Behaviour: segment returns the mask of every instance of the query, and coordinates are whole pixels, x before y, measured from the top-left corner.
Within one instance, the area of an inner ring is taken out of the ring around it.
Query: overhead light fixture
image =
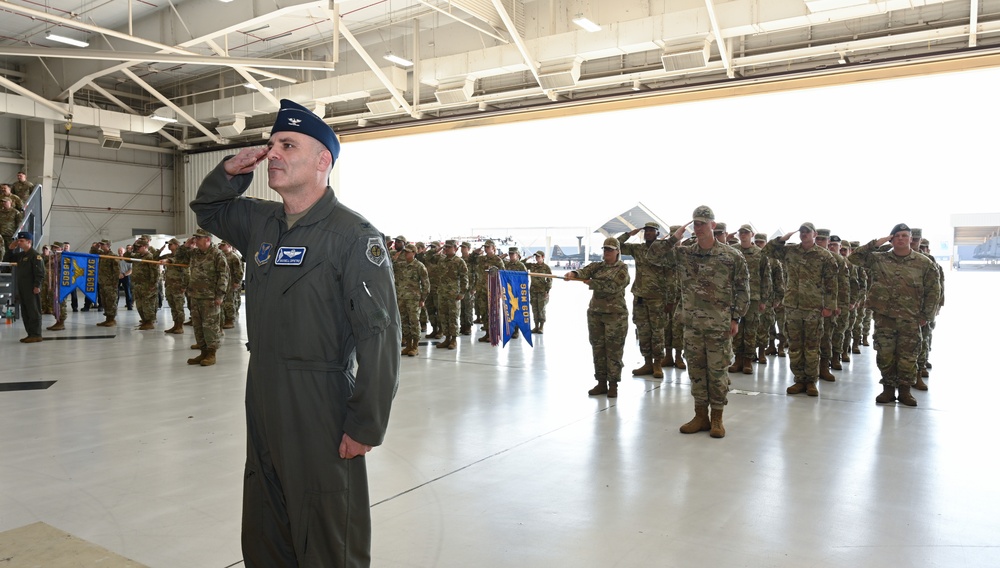
[[[220,2],[225,3],[229,3],[233,1],[234,0],[219,0]]]
[[[179,121],[175,118],[167,117],[154,114],[149,117],[150,119],[167,123],[176,123]]]
[[[810,12],[812,13],[864,6],[871,4],[871,0],[805,0],[805,3]]]
[[[602,27],[589,19],[583,16],[583,14],[578,14],[573,18],[572,22],[586,31],[591,33],[601,31]]]
[[[248,89],[252,90],[256,90],[266,92],[272,92],[273,88],[262,86],[259,88],[255,85],[251,83],[246,83],[242,85]]]
[[[393,63],[406,67],[410,67],[414,65],[413,61],[394,55],[391,51],[384,54],[384,59]]]
[[[82,48],[89,47],[89,43],[85,41],[78,40],[71,38],[55,34],[49,33],[45,35],[47,39],[69,45]]]

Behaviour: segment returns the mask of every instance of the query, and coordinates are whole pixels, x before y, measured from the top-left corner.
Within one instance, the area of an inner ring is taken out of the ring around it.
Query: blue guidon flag
[[[529,277],[527,272],[499,270],[499,301],[502,337],[502,342],[505,346],[510,339],[515,329],[520,329],[526,341],[533,346],[531,334],[529,294]]]
[[[82,253],[62,252],[61,257],[58,298],[60,302],[75,289],[80,289],[92,302],[97,302],[98,263],[99,255]]]

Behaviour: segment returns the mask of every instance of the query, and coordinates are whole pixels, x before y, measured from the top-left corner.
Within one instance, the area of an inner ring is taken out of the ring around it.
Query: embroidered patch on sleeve
[[[368,260],[377,266],[381,266],[385,262],[386,256],[383,243],[381,239],[377,237],[368,238],[366,253]]]

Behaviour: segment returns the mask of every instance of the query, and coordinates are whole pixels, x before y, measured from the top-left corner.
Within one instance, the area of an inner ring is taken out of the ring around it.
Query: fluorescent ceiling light
[[[250,83],[246,83],[242,85],[247,89],[254,90],[259,90],[265,92],[272,92],[273,90],[271,87],[261,86],[260,90],[256,85]]]
[[[234,0],[219,0],[220,2],[225,3],[229,3],[233,1]]]
[[[384,55],[384,59],[393,63],[406,67],[410,67],[414,65],[412,61],[395,55],[391,52],[389,52]]]
[[[58,42],[77,47],[88,47],[89,43],[85,41],[78,40],[55,34],[48,33],[46,36],[47,39]]]
[[[573,19],[572,22],[586,31],[591,32],[591,33],[600,31],[602,27],[585,17],[581,14],[577,14]]]
[[[154,114],[149,117],[150,119],[164,122],[169,123],[177,123],[178,121],[176,118],[168,117]]]
[[[805,3],[810,12],[813,13],[862,6],[870,4],[870,0],[806,0]]]

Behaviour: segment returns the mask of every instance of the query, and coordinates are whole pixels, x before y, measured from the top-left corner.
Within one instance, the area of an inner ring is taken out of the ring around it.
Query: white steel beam
[[[132,72],[128,68],[120,70],[127,76],[156,98],[166,106],[170,107],[175,113],[215,142],[219,144],[223,143],[222,139],[184,111],[179,107],[160,93],[154,88]]]
[[[418,119],[415,112],[402,94],[385,74],[371,56],[349,30],[342,20],[337,18],[340,28],[340,34],[349,42],[356,52],[364,61],[369,68],[388,91],[392,97],[406,113]]]
[[[537,83],[541,86],[542,84],[539,74],[539,64],[531,55],[524,40],[517,31],[516,26],[500,0],[491,0],[514,43]],[[547,93],[551,91],[542,90]]]

